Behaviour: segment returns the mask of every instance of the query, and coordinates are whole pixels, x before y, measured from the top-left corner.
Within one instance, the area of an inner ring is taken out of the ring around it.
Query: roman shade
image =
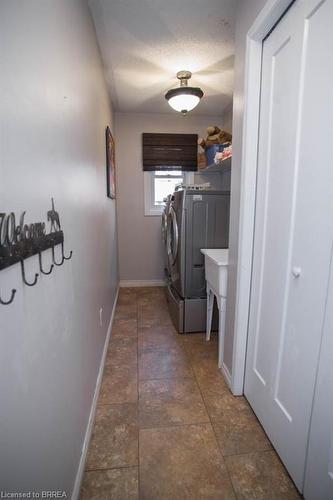
[[[144,171],[169,170],[178,169],[184,171],[197,171],[197,142],[198,138],[197,134],[178,134],[156,133],[143,133],[142,138],[143,150],[142,154]]]

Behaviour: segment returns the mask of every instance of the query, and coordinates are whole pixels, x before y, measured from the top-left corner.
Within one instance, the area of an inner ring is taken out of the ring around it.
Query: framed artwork
[[[109,127],[106,127],[106,164],[107,186],[107,196],[112,199],[115,199],[116,194],[115,189],[115,145],[113,137]]]

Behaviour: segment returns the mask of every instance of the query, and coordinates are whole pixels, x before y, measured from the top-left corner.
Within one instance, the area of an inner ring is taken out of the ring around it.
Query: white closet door
[[[333,47],[332,31],[324,29],[333,18],[333,0],[297,0],[263,44],[262,83],[254,253],[245,390],[245,394],[299,489],[303,489],[304,472],[312,404],[326,302],[333,231],[333,175],[331,147],[332,139],[332,88],[333,77],[329,52]]]
[[[310,430],[310,437],[305,480],[304,496],[306,500],[332,500],[333,496],[333,261],[331,264],[331,271],[330,290],[327,303],[326,313],[318,376],[315,394],[313,413]]]
[[[312,419],[311,424],[304,493],[306,500],[333,500],[333,494],[333,267],[333,263],[331,259],[331,273],[328,291],[325,320],[323,324],[323,334]],[[309,40],[315,35],[319,40],[320,46],[317,51],[312,54],[312,64],[310,70],[313,74],[313,81],[318,91],[314,97],[314,90],[310,93],[314,101],[311,108],[311,117],[314,124],[318,122],[324,124],[321,132],[319,157],[314,164],[314,170],[320,175],[327,176],[327,181],[332,187],[333,181],[333,158],[332,154],[333,142],[333,59],[332,55],[333,43],[332,25],[333,15],[332,0],[327,0],[316,13],[318,22],[309,25]],[[331,199],[325,208],[326,212],[331,214],[331,228],[327,230],[332,232],[333,219],[332,200],[333,195],[331,191]],[[323,258],[319,253],[318,259]],[[317,237],[317,228],[314,236]]]

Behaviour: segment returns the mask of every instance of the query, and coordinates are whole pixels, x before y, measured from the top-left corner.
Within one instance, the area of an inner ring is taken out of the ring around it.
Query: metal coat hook
[[[62,256],[62,261],[60,263],[56,262],[55,257],[55,253],[54,246],[52,246],[52,258],[54,265],[58,266],[62,266],[64,262],[65,258],[63,254]]]
[[[31,283],[29,283],[26,279],[24,264],[24,261],[21,260],[20,263],[21,261],[22,278],[24,283],[29,286],[35,286],[38,280],[39,275],[37,272],[35,275],[34,281]]]
[[[0,212],[0,231],[1,235],[0,248],[0,271],[16,264],[20,263],[23,283],[28,286],[32,287],[36,285],[40,275],[50,275],[53,271],[55,266],[62,266],[66,260],[72,259],[73,251],[64,252],[64,233],[61,227],[59,212],[55,211],[55,205],[52,197],[52,208],[47,213],[47,220],[50,224],[49,228],[46,227],[47,223],[40,221],[29,223],[25,222],[26,211],[22,211],[18,219],[14,212]],[[39,272],[32,275],[31,280],[28,281],[25,268],[25,259],[32,257],[38,254]],[[16,289],[12,289],[8,294],[5,300],[0,297],[0,305],[8,305],[12,303],[15,297]],[[50,249],[52,252],[52,258],[51,262],[43,261],[43,252]],[[58,255],[56,255],[55,247],[58,247]]]
[[[72,257],[73,253],[74,252],[70,251],[69,256],[66,257],[64,253],[64,245],[62,241],[61,246],[63,259],[68,260],[70,260]]]
[[[12,289],[11,296],[9,300],[7,301],[2,300],[0,296],[0,304],[4,305],[8,305],[12,303],[14,299],[16,293],[16,289]]]
[[[42,263],[42,256],[40,252],[39,253],[39,264],[40,272],[43,274],[47,275],[51,274],[54,267],[54,266],[55,265],[51,264],[49,271],[45,271],[43,268]]]

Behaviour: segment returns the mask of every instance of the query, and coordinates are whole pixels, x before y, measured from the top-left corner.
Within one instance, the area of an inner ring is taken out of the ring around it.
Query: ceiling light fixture
[[[170,89],[165,95],[165,97],[171,107],[175,110],[182,113],[184,116],[189,111],[193,109],[197,106],[204,94],[200,87],[188,87],[188,81],[191,77],[192,73],[188,71],[181,71],[177,73],[177,77],[180,81],[180,87],[178,88]]]

